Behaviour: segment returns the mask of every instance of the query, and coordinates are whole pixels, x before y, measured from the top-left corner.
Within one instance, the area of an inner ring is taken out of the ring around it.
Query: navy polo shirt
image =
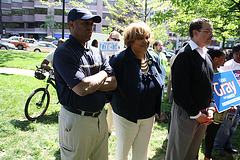
[[[53,64],[56,82],[56,87],[59,100],[62,105],[85,111],[94,112],[101,110],[104,107],[106,99],[106,93],[98,91],[94,93],[84,96],[80,96],[75,93],[72,89],[74,87],[78,84],[88,76],[94,75],[104,69],[108,74],[113,75],[113,70],[109,64],[106,57],[99,49],[95,48],[87,49],[82,46],[74,37],[70,35],[70,38],[64,43],[57,48],[54,55]]]

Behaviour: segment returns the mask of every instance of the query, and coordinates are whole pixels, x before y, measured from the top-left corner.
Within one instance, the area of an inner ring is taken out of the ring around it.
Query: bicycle
[[[48,89],[48,88],[50,84],[56,89],[55,84],[55,79],[53,78],[53,74],[51,70],[49,71],[42,68],[40,68],[37,66],[36,65],[37,69],[35,72],[35,78],[40,79],[38,80],[43,80],[47,77],[44,74],[46,71],[50,73],[49,74],[47,81],[47,86],[44,88],[39,88],[33,91],[28,98],[25,105],[25,115],[27,119],[32,121],[37,120],[43,116],[47,110],[49,105],[50,99],[50,95]]]

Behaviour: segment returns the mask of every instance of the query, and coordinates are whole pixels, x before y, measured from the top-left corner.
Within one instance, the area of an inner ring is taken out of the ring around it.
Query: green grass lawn
[[[46,83],[46,80],[38,80],[33,77],[18,75],[14,75],[0,74],[0,129],[0,159],[7,160],[27,159],[36,160],[45,160],[60,159],[60,154],[58,140],[58,113],[60,109],[60,104],[56,104],[57,100],[56,91],[51,87],[49,88],[51,100],[49,107],[45,115],[40,120],[32,122],[29,121],[25,118],[24,111],[25,104],[28,97],[36,88],[45,87]],[[40,53],[13,51],[0,51],[0,67],[12,67],[26,69],[35,69],[35,65],[39,65],[45,57],[47,53]],[[149,160],[162,160],[164,159],[167,146],[167,124],[155,122],[149,148],[149,152],[148,154]],[[113,133],[109,138],[109,159],[113,160],[114,158],[116,142],[116,138]],[[219,157],[218,153],[214,151],[213,155],[216,160],[231,160],[240,158],[236,155],[228,155],[224,157]],[[238,129],[233,138],[233,146],[240,150],[240,133]],[[162,110],[170,110],[172,105],[163,100]],[[200,158],[203,159],[203,153],[200,147]]]

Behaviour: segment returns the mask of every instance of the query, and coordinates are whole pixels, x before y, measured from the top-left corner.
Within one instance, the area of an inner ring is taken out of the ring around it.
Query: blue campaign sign
[[[225,72],[214,74],[213,82],[214,98],[215,102],[217,106],[218,112],[220,113],[230,108],[232,104],[233,105],[239,105],[240,103],[240,87],[232,71],[227,71]]]
[[[103,52],[117,52],[118,50],[118,44],[120,43],[116,42],[99,42],[99,49]]]
[[[233,74],[234,74],[237,80],[239,85],[240,85],[240,70],[233,70]]]

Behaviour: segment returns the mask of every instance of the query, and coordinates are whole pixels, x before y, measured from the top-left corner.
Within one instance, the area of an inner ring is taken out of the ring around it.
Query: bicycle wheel
[[[50,99],[50,95],[48,91],[49,90],[45,91],[45,88],[38,88],[31,94],[27,100],[26,104],[25,105],[25,115],[27,119],[33,121],[38,119],[44,115],[49,105]]]

